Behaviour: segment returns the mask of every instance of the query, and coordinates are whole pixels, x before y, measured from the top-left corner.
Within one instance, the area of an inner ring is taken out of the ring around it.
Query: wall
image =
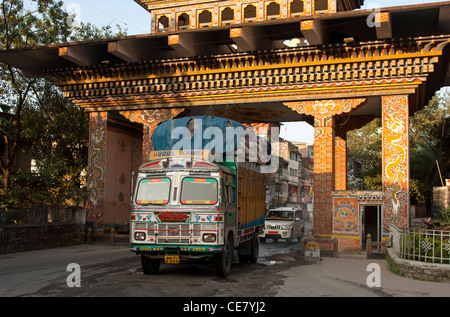
[[[445,186],[447,187],[434,187],[433,190],[433,200],[432,207],[433,211],[443,208],[445,209],[450,208],[450,186]]]
[[[379,205],[381,206],[382,193],[375,191],[362,191],[357,190],[353,191],[332,191],[332,237],[339,239],[339,253],[344,252],[357,252],[361,251],[362,247],[361,235],[363,234],[362,214],[361,207],[369,205],[374,206]]]
[[[55,224],[40,225],[35,224],[11,225],[0,229],[0,253],[19,252],[56,247],[80,244],[84,242],[84,224],[78,224],[74,223],[70,224],[59,223]]]
[[[387,252],[389,267],[391,271],[404,277],[435,282],[443,282],[450,283],[450,265],[446,264],[435,264],[427,263],[416,261],[412,261],[399,258],[393,249],[388,247]]]
[[[122,224],[129,223],[131,188],[131,179],[132,171],[137,172],[139,167],[142,163],[142,136],[127,132],[114,127],[108,126],[107,131],[107,156],[105,172],[105,198],[103,220],[103,224]]]

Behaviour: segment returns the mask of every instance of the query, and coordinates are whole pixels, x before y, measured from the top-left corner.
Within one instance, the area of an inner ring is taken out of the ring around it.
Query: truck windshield
[[[218,199],[218,184],[217,180],[213,179],[205,178],[192,178],[188,177],[183,179],[181,195],[181,204],[191,204],[212,205],[217,203]]]
[[[291,211],[284,211],[274,210],[270,210],[268,213],[266,220],[273,220],[292,221],[293,219],[293,212]]]
[[[161,204],[159,205],[168,204],[169,200],[170,189],[171,183],[169,178],[154,178],[150,179],[142,179],[139,183],[137,188],[136,203],[140,205],[155,204]]]

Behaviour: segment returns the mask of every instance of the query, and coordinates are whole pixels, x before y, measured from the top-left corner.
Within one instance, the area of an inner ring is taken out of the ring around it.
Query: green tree
[[[63,9],[63,5],[62,1],[45,0],[36,0],[33,12],[25,9],[23,1],[19,0],[2,0],[0,4],[0,50],[4,50],[50,44],[58,42],[66,41],[70,33],[70,31],[65,21],[68,15]],[[4,145],[5,152],[0,161],[0,165],[3,176],[3,187],[6,192],[8,189],[10,172],[11,172],[21,140],[22,123],[22,112],[28,107],[32,88],[36,83],[37,79],[31,79],[24,76],[23,72],[8,65],[0,64],[0,80],[3,82],[2,87],[2,94],[0,102],[10,105],[13,114],[12,123],[8,134],[9,136],[4,138]]]
[[[429,210],[431,206],[431,196],[433,187],[441,185],[437,161],[441,167],[447,167],[449,157],[446,153],[447,149],[444,144],[450,141],[450,136],[445,134],[445,119],[449,104],[448,95],[438,92],[427,105],[421,110],[415,113],[410,120],[410,171],[411,203],[427,205]]]
[[[61,205],[69,198],[82,198],[83,194],[80,190],[80,186],[83,182],[83,172],[86,168],[87,162],[88,132],[88,122],[86,114],[69,100],[63,98],[61,93],[49,82],[43,79],[27,78],[21,70],[0,63],[0,103],[11,105],[7,119],[0,115],[1,120],[2,138],[0,145],[3,155],[0,159],[2,183],[0,190],[0,203],[16,206],[56,204]],[[126,36],[126,31],[118,26],[118,33],[114,33],[112,27],[108,26],[100,28],[88,23],[70,28],[67,22],[68,14],[63,10],[63,1],[49,0],[33,1],[32,9],[26,9],[22,0],[0,0],[0,50],[39,46],[60,43]],[[13,165],[22,141],[34,144],[34,148],[38,158],[37,165],[37,173],[26,171],[13,171]]]
[[[381,119],[375,119],[368,124],[360,129],[348,132],[347,141],[347,157],[349,177],[348,185],[349,189],[358,189],[381,190],[381,186],[382,158],[381,160],[382,149],[381,145],[382,140]],[[363,178],[354,177],[354,161],[360,162],[362,165],[364,174]]]

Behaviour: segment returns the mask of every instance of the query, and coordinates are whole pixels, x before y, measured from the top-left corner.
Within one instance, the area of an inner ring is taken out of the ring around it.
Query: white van
[[[304,227],[303,212],[300,208],[294,207],[282,207],[280,208],[272,209],[267,212],[264,230],[259,235],[260,241],[264,243],[268,237],[275,242],[279,239],[285,239],[289,245],[296,237],[299,242],[304,233]]]

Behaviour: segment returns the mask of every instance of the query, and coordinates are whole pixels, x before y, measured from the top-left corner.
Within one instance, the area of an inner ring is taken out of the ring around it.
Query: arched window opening
[[[280,17],[280,6],[279,4],[275,2],[271,2],[267,7],[267,18],[268,20],[277,19]]]
[[[199,14],[199,26],[200,28],[207,27],[211,26],[212,22],[212,13],[206,9]]]
[[[257,10],[255,6],[250,4],[251,5],[246,6],[244,10],[244,22],[249,22],[256,21],[257,15]]]
[[[178,30],[189,29],[189,15],[185,13],[182,13],[178,18]]]
[[[290,5],[290,16],[293,17],[303,15],[304,11],[304,2],[301,0],[293,0]]]
[[[328,0],[316,0],[315,3],[315,12],[318,13],[328,12]]]
[[[223,10],[221,15],[222,25],[234,24],[234,10],[229,7],[228,7]]]
[[[169,18],[166,16],[161,16],[158,20],[158,31],[161,32],[165,32],[169,30]]]

